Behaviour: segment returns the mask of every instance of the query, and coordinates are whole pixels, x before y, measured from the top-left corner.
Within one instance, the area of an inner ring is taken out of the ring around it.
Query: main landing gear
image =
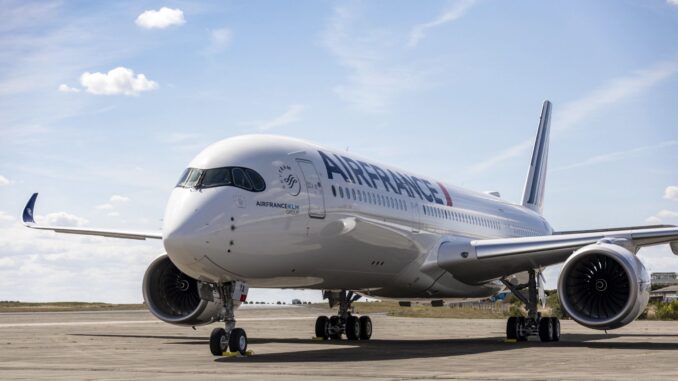
[[[213,355],[218,356],[222,356],[226,352],[238,352],[242,355],[246,355],[248,342],[246,332],[241,328],[235,328],[236,321],[234,315],[234,295],[238,296],[244,293],[246,295],[248,287],[239,282],[230,282],[219,285],[217,288],[220,298],[223,302],[223,313],[225,324],[225,328],[216,328],[212,330],[210,337],[210,350]]]
[[[316,321],[315,326],[315,336],[324,340],[330,339],[335,340],[340,340],[345,333],[347,340],[370,340],[372,333],[372,322],[369,316],[356,317],[350,311],[352,308],[352,303],[358,300],[361,296],[350,291],[343,290],[339,292],[333,291],[323,291],[323,297],[329,300],[330,309],[338,303],[339,307],[338,314],[330,317],[324,316],[319,316]]]
[[[510,289],[512,293],[526,305],[528,312],[528,317],[510,317],[507,321],[506,334],[508,340],[527,341],[529,336],[538,336],[542,342],[556,342],[560,340],[560,323],[558,318],[554,317],[542,317],[537,308],[538,303],[537,276],[535,270],[529,270],[529,280],[527,284],[522,284],[516,285],[505,279],[501,280],[506,287]],[[528,294],[527,296],[520,290],[528,288]]]

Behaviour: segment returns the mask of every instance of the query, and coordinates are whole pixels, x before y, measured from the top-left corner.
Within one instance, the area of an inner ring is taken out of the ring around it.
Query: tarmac
[[[678,322],[637,321],[621,329],[605,333],[584,328],[571,321],[563,321],[561,342],[543,344],[533,338],[524,343],[504,343],[505,321],[425,318],[400,318],[373,314],[374,334],[370,341],[321,341],[312,339],[314,320],[318,314],[329,314],[330,310],[302,306],[285,308],[244,308],[237,311],[238,326],[246,329],[253,357],[214,357],[209,353],[208,336],[215,324],[195,328],[174,326],[158,321],[146,311],[39,313],[0,313],[0,379],[39,379],[62,380],[91,379],[161,379],[165,380],[208,379],[236,379],[315,380],[323,378],[334,380],[352,380],[359,379],[382,380],[470,379],[477,380],[512,379],[610,379],[673,379],[678,376]]]

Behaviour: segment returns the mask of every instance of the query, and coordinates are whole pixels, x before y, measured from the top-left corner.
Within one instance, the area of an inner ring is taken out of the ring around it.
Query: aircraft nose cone
[[[190,227],[188,221],[181,221],[173,220],[169,223],[165,222],[163,230],[164,234],[163,244],[168,255],[176,263],[190,264],[196,261],[196,255],[194,255],[195,241],[194,235]]]
[[[199,240],[198,227],[196,224],[196,213],[199,208],[195,196],[186,190],[180,189],[175,189],[172,194],[168,203],[163,222],[163,231],[164,237],[163,242],[166,252],[175,264],[190,264],[195,262],[199,257]]]

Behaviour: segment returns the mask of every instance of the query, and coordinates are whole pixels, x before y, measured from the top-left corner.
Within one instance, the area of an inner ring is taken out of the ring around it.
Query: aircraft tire
[[[556,317],[551,317],[552,323],[552,332],[551,337],[553,342],[557,342],[560,341],[561,332],[560,329],[560,322],[558,318]]]
[[[368,316],[362,316],[359,318],[360,328],[360,339],[363,340],[368,340],[371,338],[372,334],[372,322],[370,317]]]
[[[517,340],[518,336],[517,317],[513,316],[508,318],[506,328],[506,338],[509,340]]]
[[[315,335],[317,338],[321,338],[326,341],[329,337],[328,331],[329,325],[329,318],[326,316],[320,316],[316,319],[315,328]]]
[[[554,339],[552,338],[553,330],[553,320],[549,317],[544,317],[539,320],[538,328],[539,336],[541,342],[550,342]]]
[[[329,333],[329,337],[334,340],[341,340],[342,336],[342,330],[340,329],[336,329],[332,332],[332,328],[335,327],[341,327],[341,320],[339,316],[335,315],[329,318],[329,330],[333,333]]]
[[[248,343],[246,334],[244,329],[240,328],[234,328],[231,332],[229,339],[229,350],[232,352],[238,352],[242,355],[246,355]]]
[[[210,350],[213,355],[218,356],[222,356],[225,351],[226,353],[228,346],[228,340],[226,334],[225,328],[214,328],[211,333],[210,338]]]
[[[345,332],[348,340],[357,340],[360,338],[361,328],[359,319],[355,316],[350,315],[346,322]]]

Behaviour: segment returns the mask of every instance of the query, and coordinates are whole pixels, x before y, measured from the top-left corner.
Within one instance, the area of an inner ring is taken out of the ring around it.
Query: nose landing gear
[[[248,287],[244,284],[240,282],[230,282],[228,283],[220,284],[217,288],[220,298],[223,302],[223,315],[225,324],[225,328],[216,328],[212,330],[210,337],[210,350],[213,355],[217,356],[221,356],[228,352],[235,353],[242,355],[247,355],[247,344],[248,346],[247,336],[244,329],[235,327],[236,322],[234,314],[234,299],[241,300],[241,294],[246,296]]]
[[[361,296],[350,291],[343,290],[339,292],[335,291],[323,291],[323,297],[328,300],[331,308],[338,304],[339,308],[338,314],[330,317],[324,316],[319,316],[316,321],[315,326],[315,337],[325,340],[329,339],[336,340],[340,340],[345,333],[347,340],[369,340],[372,335],[372,322],[369,316],[363,316],[359,317],[352,315],[352,303],[358,300]]]
[[[528,317],[512,317],[508,318],[506,328],[506,336],[508,340],[527,341],[529,336],[538,336],[542,342],[556,342],[560,340],[560,323],[558,318],[554,317],[542,317],[538,310],[538,295],[535,270],[529,270],[529,280],[527,284],[522,284],[516,285],[505,279],[501,280],[507,288],[509,288],[514,295],[526,305],[528,312]],[[521,290],[528,287],[528,296],[524,295]]]

